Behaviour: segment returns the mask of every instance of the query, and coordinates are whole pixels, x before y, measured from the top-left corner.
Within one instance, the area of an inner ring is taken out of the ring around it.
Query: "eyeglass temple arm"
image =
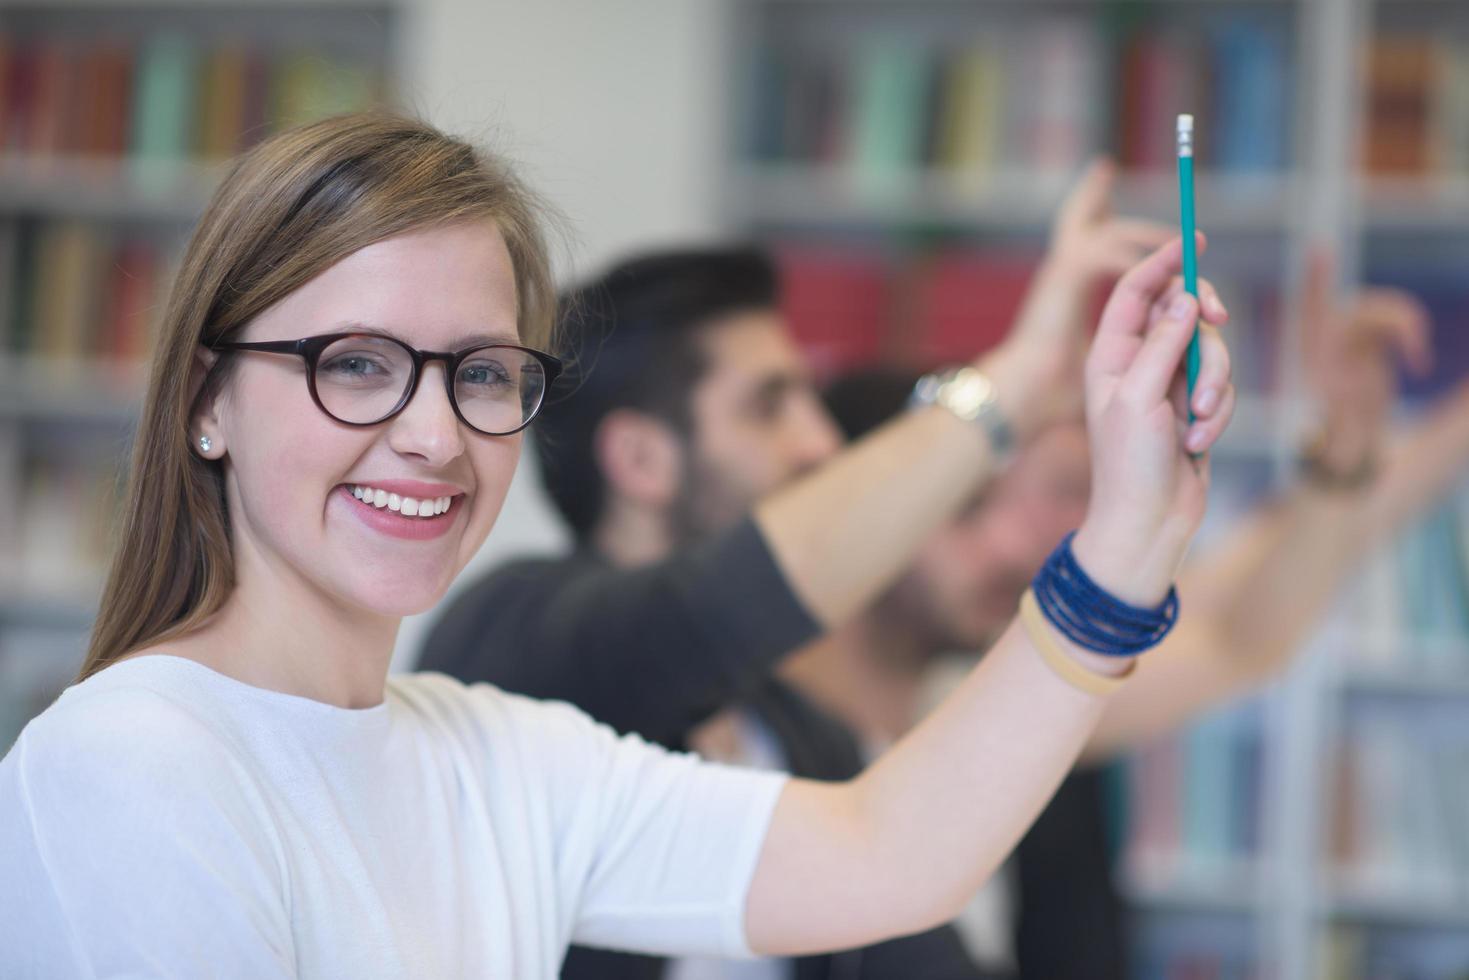
[[[286,353],[300,353],[302,341],[295,340],[293,341],[254,342],[217,342],[210,345],[211,349],[218,350],[239,350]]]

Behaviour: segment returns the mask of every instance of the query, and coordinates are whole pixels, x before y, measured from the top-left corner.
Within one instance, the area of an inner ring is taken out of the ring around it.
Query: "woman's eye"
[[[505,384],[511,380],[509,374],[499,362],[485,361],[479,361],[461,366],[458,379],[463,383],[474,386],[485,386]]]
[[[343,377],[366,377],[381,373],[386,373],[386,367],[374,358],[363,355],[340,355],[321,365],[321,369],[335,375]]]

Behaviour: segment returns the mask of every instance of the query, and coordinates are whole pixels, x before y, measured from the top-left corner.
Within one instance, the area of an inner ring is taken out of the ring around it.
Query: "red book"
[[[57,41],[44,41],[37,45],[34,72],[33,102],[29,116],[29,132],[26,138],[25,152],[39,156],[55,155],[66,152],[76,93],[74,84],[77,65],[70,52]]]
[[[889,319],[889,284],[886,266],[880,256],[863,252],[807,247],[790,247],[780,250],[778,257],[783,276],[782,312],[820,382],[876,361],[882,352]]]
[[[999,343],[1011,329],[1035,269],[1038,259],[1006,252],[956,251],[941,254],[928,260],[921,272],[911,313],[911,328],[906,331],[919,361],[924,364],[938,364],[969,360]]]
[[[130,364],[146,356],[149,331],[157,301],[156,289],[159,281],[157,256],[153,248],[144,242],[131,241],[125,243],[116,251],[110,271],[99,332],[97,353],[100,359]]]
[[[240,134],[237,152],[248,149],[268,136],[268,123],[270,84],[270,65],[264,52],[255,46],[245,51],[245,63],[243,96],[240,111]]]
[[[1375,174],[1411,174],[1427,172],[1429,165],[1431,102],[1436,80],[1435,43],[1427,37],[1395,37],[1379,39],[1373,44],[1369,56],[1368,117],[1365,153],[1368,170]]]
[[[75,61],[76,85],[72,94],[71,125],[65,152],[85,156],[97,156],[103,137],[106,110],[104,103],[107,94],[106,55],[101,46],[93,45],[84,50]]]
[[[131,124],[133,72],[134,53],[132,48],[121,43],[109,42],[98,46],[95,52],[99,88],[92,98],[96,113],[93,120],[90,152],[96,155],[111,158],[120,158],[126,154]]]
[[[1118,149],[1121,163],[1125,169],[1154,170],[1173,168],[1175,158],[1175,135],[1172,123],[1177,111],[1186,111],[1198,89],[1198,75],[1193,66],[1195,59],[1184,50],[1182,43],[1157,35],[1137,35],[1125,44],[1121,60],[1120,143]]]
[[[0,152],[3,152],[5,141],[5,127],[7,116],[7,109],[9,102],[9,90],[11,83],[12,60],[15,54],[14,40],[0,32]]]
[[[25,153],[29,145],[31,121],[35,111],[38,53],[34,45],[13,45],[9,54],[4,86],[4,103],[0,107],[0,150],[13,154]]]

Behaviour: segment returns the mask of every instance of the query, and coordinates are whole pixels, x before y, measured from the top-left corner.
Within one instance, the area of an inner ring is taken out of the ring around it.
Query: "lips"
[[[425,494],[415,496],[389,490],[385,487],[362,484],[340,485],[332,498],[343,502],[354,518],[373,531],[395,538],[421,541],[439,537],[460,523],[457,519],[465,499],[464,493],[436,496]]]

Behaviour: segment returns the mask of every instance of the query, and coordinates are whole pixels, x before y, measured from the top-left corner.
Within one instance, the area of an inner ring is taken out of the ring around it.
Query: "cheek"
[[[336,426],[312,407],[312,415],[299,414],[289,418],[264,416],[251,422],[248,432],[230,442],[231,481],[237,492],[232,504],[245,515],[237,530],[265,540],[274,551],[295,555],[304,563],[313,564],[322,553],[321,546],[327,527],[327,509],[332,493],[358,459],[368,452],[374,438],[373,430],[357,430]]]
[[[779,460],[767,442],[751,429],[743,426],[711,427],[699,432],[696,438],[696,467],[703,477],[700,492],[713,495],[740,507],[777,488],[782,482]]]
[[[460,568],[478,551],[498,518],[516,471],[523,444],[524,432],[508,437],[471,436],[467,449],[475,479],[475,498],[462,540]]]

